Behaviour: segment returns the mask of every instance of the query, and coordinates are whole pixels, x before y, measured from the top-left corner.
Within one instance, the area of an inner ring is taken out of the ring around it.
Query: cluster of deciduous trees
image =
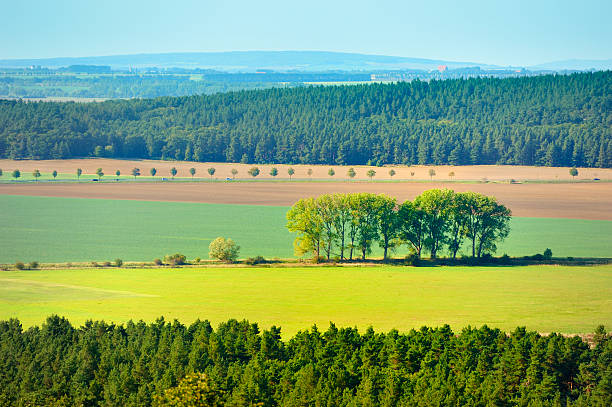
[[[316,328],[298,333],[287,341],[281,340],[279,327],[261,332],[256,324],[231,320],[214,329],[205,321],[186,326],[176,321],[169,323],[161,319],[149,324],[142,322],[117,325],[91,321],[76,329],[65,319],[53,316],[41,326],[23,330],[18,320],[0,321],[0,405],[109,406],[165,405],[169,406],[256,405],[270,406],[343,405],[418,406],[536,405],[541,406],[612,406],[612,339],[600,326],[593,338],[593,348],[580,338],[553,334],[544,336],[518,328],[510,334],[491,328],[467,328],[454,334],[448,326],[433,329],[424,327],[417,331],[378,333],[370,329],[360,334],[356,328],[336,328],[333,324],[323,333]]]
[[[11,101],[0,101],[0,157],[17,158],[63,158],[96,156],[183,160],[207,162],[292,163],[337,165],[384,164],[504,164],[589,167],[612,167],[612,111],[610,107],[612,91],[612,72],[589,73],[502,79],[489,78],[348,86],[310,87],[234,92],[213,95],[113,101],[101,103],[38,103]]]
[[[480,258],[483,254],[496,252],[496,243],[508,236],[511,211],[494,198],[472,192],[459,193],[446,189],[433,189],[424,192],[413,200],[398,204],[395,198],[382,194],[361,193],[321,195],[317,198],[302,199],[295,203],[287,213],[289,231],[299,233],[293,244],[297,255],[312,253],[318,258],[323,252],[328,260],[333,257],[352,260],[356,250],[364,261],[376,241],[383,250],[383,257],[387,258],[389,250],[406,243],[419,258],[425,249],[435,259],[445,248],[454,259],[466,239],[469,244],[472,257]]]

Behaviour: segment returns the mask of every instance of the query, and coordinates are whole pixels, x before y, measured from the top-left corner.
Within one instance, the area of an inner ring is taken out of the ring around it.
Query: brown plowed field
[[[612,184],[607,183],[545,184],[508,184],[416,183],[379,183],[367,182],[188,182],[142,183],[129,182],[117,183],[85,183],[73,184],[65,183],[33,184],[0,184],[0,194],[87,198],[171,201],[234,204],[274,205],[284,206],[292,204],[300,198],[335,192],[363,192],[384,193],[396,197],[401,201],[413,198],[425,190],[433,188],[449,188],[459,191],[472,191],[495,196],[501,202],[511,208],[515,216],[534,217],[549,217],[612,220]]]
[[[144,160],[82,159],[72,160],[0,160],[0,167],[8,179],[10,171],[17,169],[28,174],[37,169],[44,173],[49,173],[55,170],[60,173],[75,174],[77,168],[81,168],[84,174],[95,174],[97,168],[102,168],[106,175],[114,174],[117,169],[126,176],[134,168],[140,168],[142,176],[148,176],[150,168],[157,168],[157,177],[170,177],[170,168],[177,167],[179,177],[189,177],[189,169],[193,167],[196,171],[196,177],[208,178],[207,169],[211,167],[216,169],[214,177],[218,179],[232,177],[231,171],[234,167],[238,171],[237,178],[251,178],[246,171],[256,165],[261,171],[258,179],[269,179],[274,178],[269,174],[271,167],[276,167],[279,172],[276,178],[288,179],[287,168],[292,167],[295,171],[294,179],[304,179],[347,180],[347,166],[311,165],[260,165],[229,163],[208,163]],[[367,171],[371,169],[376,171],[375,180],[422,180],[445,181],[451,180],[472,181],[507,181],[513,179],[519,181],[529,180],[552,181],[567,181],[572,180],[567,167],[538,167],[490,165],[488,166],[401,166],[378,167],[364,166],[353,166],[356,173],[355,179],[368,180]],[[578,168],[579,173],[576,179],[591,179],[612,180],[612,169],[590,168]],[[334,168],[335,174],[332,178],[327,174],[330,168]],[[429,172],[432,168],[437,174],[430,178]],[[397,173],[392,177],[388,174],[391,168]],[[308,175],[308,169],[312,169],[312,176]]]

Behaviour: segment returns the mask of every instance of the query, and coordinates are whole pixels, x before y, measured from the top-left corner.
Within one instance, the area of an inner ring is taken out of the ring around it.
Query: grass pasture
[[[207,258],[209,243],[218,236],[232,237],[241,247],[241,257],[261,255],[267,258],[293,258],[293,235],[287,231],[285,216],[288,207],[272,206],[240,205],[93,199],[61,198],[0,195],[0,227],[3,232],[0,236],[0,263],[13,263],[17,261],[61,262],[102,261],[118,258],[135,261],[151,261],[166,254],[181,252],[191,259],[196,257]],[[511,236],[498,248],[498,254],[506,253],[513,256],[541,253],[548,246],[556,257],[612,257],[612,221],[545,218],[513,218]],[[403,256],[408,250],[403,246],[396,254]],[[381,255],[380,250],[375,250],[373,256]]]
[[[356,326],[363,329],[371,325],[378,330],[398,329],[404,331],[425,325],[438,326],[447,322],[456,330],[468,325],[477,326],[485,324],[507,330],[522,326],[542,332],[589,333],[599,324],[612,325],[612,265],[590,267],[539,266],[515,267],[447,267],[425,268],[401,267],[338,267],[155,269],[105,269],[34,271],[9,271],[0,273],[0,319],[19,318],[25,326],[40,325],[50,313],[65,316],[77,325],[91,318],[121,323],[130,319],[151,321],[161,316],[188,324],[198,318],[208,319],[215,324],[233,318],[256,321],[266,328],[272,325],[282,326],[285,337],[315,324],[325,329],[331,320],[339,326]]]

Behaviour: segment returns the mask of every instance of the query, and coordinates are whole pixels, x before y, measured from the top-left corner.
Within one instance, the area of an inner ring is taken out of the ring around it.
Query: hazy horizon
[[[537,2],[518,0],[511,4],[494,3],[478,0],[459,3],[448,1],[426,4],[397,1],[380,1],[375,8],[364,0],[332,2],[314,1],[305,6],[298,6],[275,0],[252,2],[215,3],[208,1],[188,0],[170,4],[160,1],[108,1],[101,7],[88,2],[65,0],[54,2],[35,0],[27,4],[13,3],[4,6],[6,21],[0,28],[0,33],[6,38],[19,38],[4,44],[0,52],[0,59],[31,59],[103,56],[161,53],[261,51],[312,51],[339,52],[454,61],[507,66],[531,66],[566,60],[606,60],[612,58],[612,25],[607,21],[612,12],[612,3],[600,0],[589,0],[581,2],[545,0]]]

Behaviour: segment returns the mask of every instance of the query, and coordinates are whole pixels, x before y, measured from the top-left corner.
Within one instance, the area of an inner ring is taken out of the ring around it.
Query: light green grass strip
[[[265,328],[273,325],[282,326],[285,338],[314,324],[325,330],[331,320],[340,326],[356,326],[362,330],[371,325],[378,330],[398,329],[404,331],[425,325],[438,326],[447,323],[457,330],[468,325],[479,326],[486,324],[509,331],[520,325],[541,332],[591,333],[598,324],[612,327],[612,265],[587,267],[544,266],[510,267],[447,267],[425,268],[401,267],[359,267],[247,268],[157,269],[104,269],[0,272],[0,319],[19,318],[25,327],[41,324],[48,315],[57,314],[68,317],[75,325],[90,319],[103,319],[109,322],[124,323],[130,319],[152,321],[161,316],[188,324],[198,318],[211,320],[215,325],[230,318],[249,319]]]

